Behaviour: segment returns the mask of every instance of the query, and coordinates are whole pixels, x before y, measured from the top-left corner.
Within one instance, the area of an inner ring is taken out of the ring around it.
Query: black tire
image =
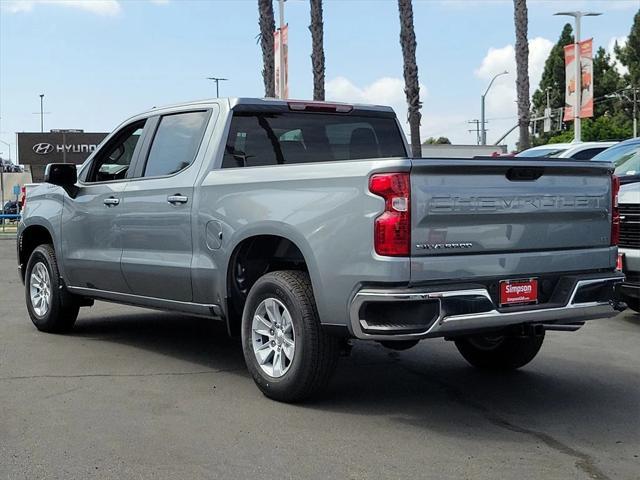
[[[534,359],[540,350],[544,340],[544,335],[522,337],[516,336],[489,336],[477,335],[460,337],[455,340],[456,347],[468,363],[478,368],[494,370],[514,370],[524,366]]]
[[[48,244],[44,244],[37,247],[32,253],[27,263],[25,275],[25,295],[27,308],[32,321],[38,330],[50,333],[62,333],[70,331],[77,318],[80,306],[77,300],[62,287],[55,252],[52,246]],[[43,264],[47,271],[50,283],[50,305],[46,312],[39,315],[32,301],[30,292],[32,272],[37,264]]]
[[[304,271],[276,271],[265,274],[251,287],[244,309],[242,323],[242,344],[246,364],[258,388],[269,398],[284,402],[298,402],[313,396],[326,386],[335,368],[339,354],[339,340],[323,331],[320,324],[310,279]],[[255,313],[262,302],[271,297],[281,302],[289,311],[295,333],[295,353],[284,375],[276,378],[267,374],[260,366],[253,349],[252,324]]]

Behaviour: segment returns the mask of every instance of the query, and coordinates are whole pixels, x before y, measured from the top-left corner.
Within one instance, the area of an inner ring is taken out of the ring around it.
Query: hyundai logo
[[[41,155],[45,155],[53,151],[54,150],[54,146],[52,144],[48,143],[37,143],[39,144],[35,144],[32,148],[35,153]]]

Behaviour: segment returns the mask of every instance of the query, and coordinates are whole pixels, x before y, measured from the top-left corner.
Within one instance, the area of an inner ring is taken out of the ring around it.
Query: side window
[[[162,117],[157,128],[147,159],[143,177],[163,176],[176,173],[188,167],[194,160],[201,142],[209,115],[207,111],[192,112],[167,115]]]
[[[593,157],[604,150],[605,149],[600,147],[598,148],[594,148],[582,150],[583,151],[578,152],[572,156],[572,159],[581,160],[589,160],[593,158]]]
[[[143,131],[146,120],[143,120],[127,126],[120,132],[107,144],[98,152],[87,176],[86,182],[91,183],[124,179],[130,166],[135,150]]]

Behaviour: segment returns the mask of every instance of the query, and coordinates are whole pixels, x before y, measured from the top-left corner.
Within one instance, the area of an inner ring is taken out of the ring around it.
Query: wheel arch
[[[300,270],[305,271],[309,274],[314,292],[318,287],[317,271],[315,260],[306,241],[291,233],[269,230],[253,231],[244,235],[236,242],[229,256],[224,277],[226,301],[226,313],[227,327],[230,335],[235,336],[239,334],[243,307],[248,293],[252,285],[263,275],[272,271],[281,270]]]
[[[45,244],[51,244],[56,252],[56,247],[53,239],[53,235],[48,227],[41,224],[32,224],[25,227],[20,233],[17,241],[18,257],[18,261],[21,279],[24,284],[26,265],[33,251],[39,246]]]

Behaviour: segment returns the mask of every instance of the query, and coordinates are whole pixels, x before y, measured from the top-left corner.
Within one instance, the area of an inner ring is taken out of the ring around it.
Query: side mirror
[[[47,165],[44,174],[44,182],[45,182],[60,186],[66,189],[73,186],[77,183],[77,168],[75,164],[71,163],[53,163]]]

